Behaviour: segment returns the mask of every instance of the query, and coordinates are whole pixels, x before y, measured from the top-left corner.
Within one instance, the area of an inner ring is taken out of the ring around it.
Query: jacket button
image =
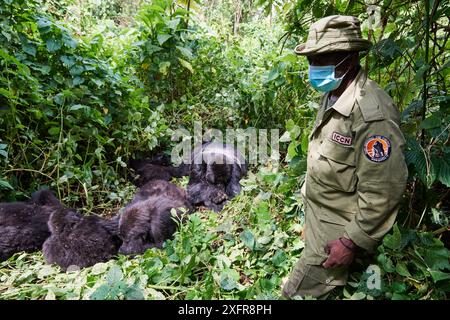
[[[326,281],[326,284],[328,284],[332,281],[330,279],[326,279],[325,283]]]

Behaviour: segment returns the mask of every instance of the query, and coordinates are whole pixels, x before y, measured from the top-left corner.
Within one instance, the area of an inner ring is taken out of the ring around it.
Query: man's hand
[[[353,262],[355,251],[357,247],[351,240],[344,238],[340,238],[340,239],[328,242],[325,248],[325,252],[329,255],[328,258],[322,265],[325,268],[335,268],[343,266],[348,266]]]

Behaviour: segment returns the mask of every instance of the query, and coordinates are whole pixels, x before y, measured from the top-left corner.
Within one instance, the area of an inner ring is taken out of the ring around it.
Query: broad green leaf
[[[37,276],[38,276],[39,279],[43,279],[47,277],[56,273],[57,273],[56,269],[55,269],[50,265],[44,265],[39,271]]]
[[[145,299],[144,294],[142,290],[139,286],[138,284],[134,284],[131,288],[129,288],[125,294],[125,299],[128,300],[143,300]]]
[[[291,140],[291,136],[289,131],[285,131],[281,137],[280,136],[279,142],[290,142]]]
[[[395,293],[401,293],[405,292],[407,288],[406,284],[401,282],[395,281],[392,285],[392,289],[393,289]]]
[[[64,43],[64,45],[68,48],[75,49],[77,46],[77,41],[73,38],[68,35],[63,35],[62,39]]]
[[[433,157],[431,158],[434,169],[435,167],[436,169],[437,175],[437,179],[443,184],[448,187],[450,187],[450,161],[448,158],[444,157]]]
[[[302,152],[306,155],[308,151],[309,139],[308,135],[304,133],[303,134],[301,140],[301,148]]]
[[[183,55],[184,56],[188,59],[192,59],[193,57],[193,55],[191,49],[187,47],[176,46],[176,47]]]
[[[406,264],[403,262],[398,262],[396,266],[396,272],[401,275],[407,277],[411,277],[411,275],[408,270]]]
[[[97,263],[92,267],[91,274],[94,275],[99,275],[105,273],[107,271],[108,265],[107,263]]]
[[[441,123],[441,118],[437,115],[432,115],[424,120],[421,124],[420,127],[424,129],[430,129],[438,127],[440,127]]]
[[[50,52],[54,52],[60,49],[61,49],[62,44],[60,39],[50,38],[48,40],[47,38],[46,44],[47,50]]]
[[[287,255],[286,254],[283,250],[279,249],[278,249],[275,254],[272,258],[272,263],[276,266],[282,266],[287,259]]]
[[[224,290],[229,291],[233,290],[233,289],[237,288],[237,282],[239,278],[239,275],[237,271],[233,269],[227,269],[229,270],[224,270],[220,275],[220,285]]]
[[[423,64],[416,73],[415,78],[415,82],[418,84],[422,83],[423,79],[423,77],[424,73],[428,71],[430,66],[427,64]]]
[[[181,65],[187,69],[192,73],[194,73],[194,70],[191,64],[187,61],[180,58],[177,59],[179,60]]]
[[[180,20],[178,17],[177,19],[173,19],[168,21],[166,21],[166,25],[171,29],[176,31],[178,24],[179,26]]]
[[[441,280],[446,280],[450,279],[450,273],[448,273],[440,271],[435,270],[431,270],[429,271],[431,275],[434,282],[443,281]]]
[[[158,33],[157,38],[159,45],[163,45],[166,41],[172,37],[171,35],[167,34],[159,34]]]
[[[247,229],[240,234],[240,238],[243,243],[250,249],[253,250],[255,249],[255,245],[256,243],[255,238],[253,234],[250,230]]]
[[[275,68],[271,70],[270,71],[268,74],[267,78],[267,82],[269,82],[273,81],[278,78],[280,74],[279,73],[277,68]]]
[[[68,109],[71,111],[74,111],[82,109],[88,108],[88,107],[84,105],[77,104],[72,106]]]
[[[106,284],[103,284],[95,290],[95,291],[90,297],[91,300],[105,300],[108,298],[110,291],[110,286]]]
[[[63,55],[60,57],[60,61],[67,67],[70,68],[75,64],[76,60],[77,59],[73,56],[69,56]]]
[[[159,72],[163,74],[163,75],[167,75],[168,73],[169,68],[171,64],[169,61],[164,61],[159,64]]]
[[[9,182],[0,178],[0,189],[7,190],[14,190],[14,189],[10,184]]]
[[[396,223],[393,227],[393,233],[391,234],[386,235],[383,240],[383,245],[384,245],[389,248],[395,250],[399,248],[400,248],[401,245],[402,235]]]
[[[365,298],[366,298],[366,294],[362,292],[355,292],[350,298],[350,300],[361,300]]]
[[[113,265],[109,271],[106,277],[108,284],[112,285],[117,283],[123,279],[123,274],[119,266],[115,265]]]
[[[395,268],[393,263],[391,259],[386,255],[384,254],[380,254],[379,256],[378,254],[377,260],[380,264],[382,269],[385,271],[390,273],[395,272]]]
[[[279,60],[285,62],[295,63],[299,60],[298,59],[297,55],[293,54],[294,53],[290,53],[288,54],[287,54],[280,58]]]
[[[146,43],[145,47],[148,55],[152,55],[153,53],[158,52],[164,49],[160,47],[155,45],[151,44],[151,42],[147,42],[149,43]]]
[[[294,121],[295,120],[289,119],[286,123],[286,129],[287,131],[291,131],[294,126],[296,125]]]
[[[0,88],[0,95],[2,95],[7,98],[10,99],[16,98],[16,96],[10,91],[3,88]]]
[[[34,57],[36,56],[36,51],[37,53],[36,46],[30,42],[26,42],[28,43],[22,43],[22,48],[24,52]]]
[[[60,131],[60,127],[53,127],[49,129],[48,132],[50,135],[54,136],[59,135]]]
[[[298,155],[297,149],[298,143],[294,142],[291,142],[288,147],[288,153],[289,159],[293,159],[294,157]]]
[[[424,249],[422,254],[424,259],[429,267],[436,270],[441,270],[446,269],[450,271],[450,265],[449,261],[450,257],[450,252],[447,248],[442,245],[443,246]]]
[[[45,33],[49,31],[52,24],[52,22],[46,18],[42,17],[37,19],[37,25],[40,30],[40,31]]]
[[[81,77],[78,76],[76,77],[72,80],[73,85],[76,86],[81,84],[85,82],[85,79]]]
[[[258,222],[259,225],[268,223],[271,219],[271,215],[269,207],[269,204],[266,202],[268,201],[263,201],[259,202],[255,210]]]

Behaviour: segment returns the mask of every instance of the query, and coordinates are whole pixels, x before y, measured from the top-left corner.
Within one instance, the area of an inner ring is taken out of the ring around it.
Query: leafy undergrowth
[[[275,191],[292,182],[283,178],[281,174],[260,172],[256,175],[251,174],[243,183],[245,190],[220,213],[215,213],[208,210],[195,212],[180,227],[173,240],[166,241],[163,250],[151,249],[142,255],[134,257],[119,256],[117,260],[97,264],[93,267],[61,273],[59,267],[45,264],[41,253],[27,254],[19,254],[0,264],[0,298],[5,299],[206,299],[279,299],[282,278],[287,276],[303,247],[303,243],[299,235],[302,227],[302,213],[297,196],[285,197]]]
[[[243,191],[218,214],[208,210],[200,210],[190,215],[185,223],[181,224],[173,239],[166,241],[163,250],[153,249],[133,258],[120,255],[114,260],[88,268],[63,272],[56,266],[46,264],[41,253],[19,254],[0,264],[0,299],[281,299],[281,280],[287,276],[301,253],[304,244],[300,235],[303,224],[303,214],[300,196],[291,190],[298,190],[299,179],[274,169],[262,168],[257,174],[251,173],[243,182]],[[450,251],[432,234],[399,227],[395,225],[393,231],[385,237],[374,255],[358,258],[352,269],[347,287],[337,289],[330,299],[446,299],[450,288]],[[176,182],[182,185],[186,183],[184,179]]]

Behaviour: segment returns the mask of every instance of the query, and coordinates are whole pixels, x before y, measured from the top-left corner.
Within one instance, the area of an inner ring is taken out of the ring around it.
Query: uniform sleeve
[[[383,120],[379,121],[367,122],[356,130],[355,143],[356,161],[358,212],[346,227],[344,235],[349,238],[359,246],[367,250],[372,250],[392,226],[396,218],[405,187],[408,174],[403,152],[405,143],[404,137],[396,123],[390,120]]]

